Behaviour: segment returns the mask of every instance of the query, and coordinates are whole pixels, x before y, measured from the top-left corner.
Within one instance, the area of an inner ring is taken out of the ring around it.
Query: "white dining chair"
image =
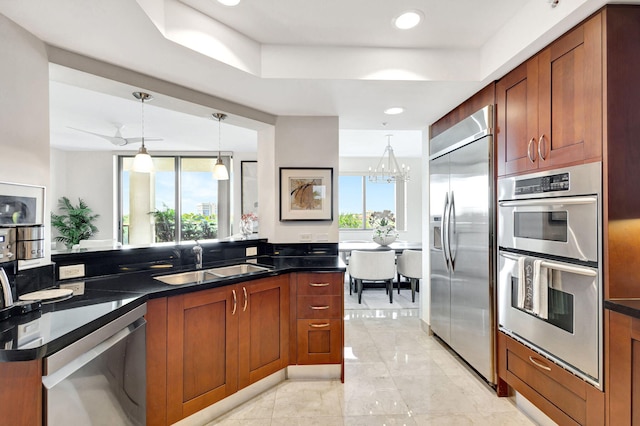
[[[417,284],[422,277],[422,252],[415,250],[404,250],[401,255],[397,259],[397,269],[398,275],[401,275],[409,279],[412,293],[412,302],[415,302],[415,293]],[[400,280],[398,280],[398,294],[400,294]]]
[[[364,281],[371,282],[384,282],[389,296],[390,303],[393,303],[393,280],[395,277],[395,253],[393,250],[375,251],[363,251],[353,250],[349,260],[348,270],[350,277],[354,280],[358,295],[358,303],[361,303]]]

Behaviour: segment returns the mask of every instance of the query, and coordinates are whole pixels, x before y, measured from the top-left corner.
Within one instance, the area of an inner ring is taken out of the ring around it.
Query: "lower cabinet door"
[[[238,387],[238,321],[240,308],[237,286],[231,286],[172,297],[168,299],[167,314],[167,422],[171,424],[204,408],[222,399],[236,391]]]
[[[286,367],[288,363],[289,325],[289,277],[285,275],[238,284],[239,322],[239,333],[237,339],[239,344],[238,387],[243,388]]]
[[[342,362],[343,339],[342,338],[342,319],[298,319],[297,326],[298,364],[337,364]]]

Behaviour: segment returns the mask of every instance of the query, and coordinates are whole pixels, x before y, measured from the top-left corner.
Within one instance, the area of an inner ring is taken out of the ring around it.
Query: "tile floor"
[[[421,330],[419,318],[418,301],[412,304],[410,290],[402,290],[400,295],[394,293],[394,303],[390,304],[384,289],[366,289],[363,293],[363,303],[359,305],[356,296],[351,296],[345,286],[345,384],[338,381],[285,381],[209,424],[228,426],[352,425],[356,426],[395,425],[531,425],[535,424],[518,410],[510,399],[496,397],[494,392],[438,341]]]

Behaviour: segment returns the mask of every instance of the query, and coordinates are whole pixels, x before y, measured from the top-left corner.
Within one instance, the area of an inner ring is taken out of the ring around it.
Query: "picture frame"
[[[280,221],[333,221],[333,168],[292,168],[280,167]]]
[[[44,221],[45,188],[41,186],[4,182],[0,182],[0,225],[4,226],[27,225],[42,225]]]

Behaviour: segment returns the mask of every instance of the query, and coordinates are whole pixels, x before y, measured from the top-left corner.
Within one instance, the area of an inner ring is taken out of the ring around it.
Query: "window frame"
[[[209,159],[215,161],[219,157],[216,155],[177,155],[166,154],[164,155],[154,155],[153,158],[171,158],[174,162],[174,183],[175,187],[174,200],[175,227],[174,232],[174,243],[178,244],[185,241],[194,241],[182,239],[182,159]],[[222,237],[231,235],[233,212],[233,201],[232,192],[233,172],[232,163],[233,155],[230,153],[226,154],[222,154],[222,159],[229,171],[229,180],[223,181],[218,181],[218,188],[217,239],[221,238],[220,236],[220,218],[226,216],[228,219],[223,229],[227,235]],[[123,194],[123,187],[124,159],[133,159],[135,155],[126,154],[128,155],[117,155],[116,163],[117,171],[117,228],[118,240],[124,244],[123,205],[124,207]],[[220,195],[226,194],[225,202],[220,203]],[[154,242],[150,244],[163,244]],[[225,210],[221,214],[221,209]]]

